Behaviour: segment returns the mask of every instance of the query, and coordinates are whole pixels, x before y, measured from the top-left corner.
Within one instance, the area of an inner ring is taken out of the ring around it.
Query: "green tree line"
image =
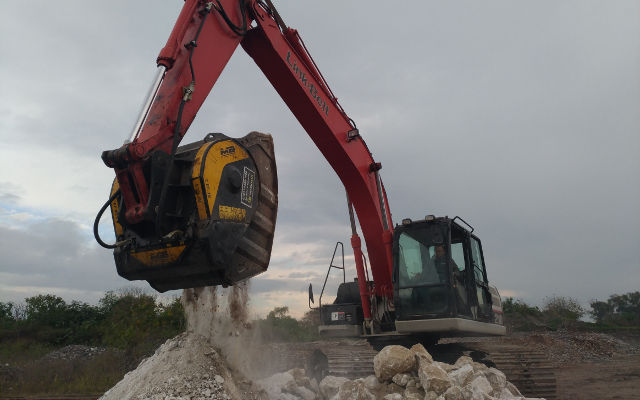
[[[320,318],[318,310],[310,310],[299,320],[289,315],[289,308],[285,306],[281,307],[276,307],[267,314],[266,318],[257,320],[252,322],[259,325],[259,331],[263,339],[268,342],[292,341],[296,342],[318,340],[319,336],[317,327],[320,325]]]
[[[510,297],[505,298],[502,305],[507,323],[524,330],[535,329],[536,325],[552,329],[576,327],[581,324],[581,319],[588,315],[599,325],[614,327],[635,327],[640,326],[640,292],[630,292],[622,295],[612,294],[607,301],[592,300],[590,304],[591,310],[586,310],[574,298],[559,296],[548,297],[544,301],[542,307],[528,305],[524,301]]]
[[[165,305],[155,297],[138,290],[130,290],[121,292],[107,292],[99,301],[97,306],[78,301],[66,302],[61,297],[49,294],[30,297],[26,298],[24,304],[16,304],[9,302],[0,302],[0,341],[15,340],[30,341],[47,344],[56,347],[72,344],[82,344],[94,346],[110,346],[140,353],[144,353],[154,348],[162,341],[183,331],[186,324],[182,305],[177,298]]]
[[[640,291],[636,291],[620,295],[615,294],[610,296],[607,301],[592,301],[590,305],[593,310],[589,313],[596,322],[609,325],[626,326],[640,326]]]

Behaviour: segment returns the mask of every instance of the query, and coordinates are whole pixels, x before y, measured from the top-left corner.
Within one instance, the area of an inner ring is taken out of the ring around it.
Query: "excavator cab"
[[[393,245],[393,308],[384,313],[374,325],[373,335],[397,334],[417,336],[431,340],[448,336],[472,336],[505,335],[506,331],[502,321],[502,311],[500,295],[495,287],[489,285],[487,277],[481,243],[471,227],[459,217],[452,218],[428,216],[423,220],[417,221],[405,220],[394,228]],[[368,329],[364,328],[363,308],[360,300],[357,281],[347,283],[344,279],[338,290],[338,295],[334,304],[320,304],[320,315],[323,323],[319,326],[319,333],[324,336],[353,336],[368,335]],[[378,298],[378,311],[382,308]]]
[[[125,221],[126,208],[118,189],[118,180],[114,181],[111,192],[111,213],[117,242],[113,253],[119,275],[129,280],[147,280],[152,287],[160,292],[175,289],[217,285],[228,286],[247,279],[266,270],[269,263],[277,213],[277,178],[272,136],[253,132],[242,138],[233,139],[219,133],[207,135],[204,140],[179,147],[173,157],[159,151],[152,154],[146,164],[145,174],[150,186],[149,209],[154,213],[140,223],[130,224]]]
[[[451,219],[447,217],[438,218],[429,215],[425,220],[417,221],[406,220],[394,230],[393,251],[394,255],[393,274],[394,286],[395,326],[398,333],[438,333],[442,336],[504,335],[506,331],[502,323],[502,310],[498,291],[488,283],[481,243],[478,237],[473,234],[473,229],[458,217]]]

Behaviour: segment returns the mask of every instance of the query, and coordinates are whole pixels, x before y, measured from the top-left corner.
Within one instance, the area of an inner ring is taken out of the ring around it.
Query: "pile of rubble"
[[[108,351],[108,349],[100,347],[95,347],[83,345],[70,345],[61,348],[49,353],[42,358],[42,361],[65,360],[85,360],[93,358]]]
[[[467,356],[462,356],[452,365],[435,361],[422,345],[417,344],[410,349],[396,345],[384,347],[374,358],[374,368],[375,374],[361,379],[351,380],[341,377],[327,376],[319,383],[305,376],[304,371],[299,368],[255,382],[258,387],[265,391],[270,400],[452,400],[518,400],[525,399],[514,385],[509,382],[501,371],[475,362]]]
[[[167,341],[157,349],[154,355],[142,361],[136,369],[126,374],[122,380],[102,396],[101,400],[211,400],[224,400],[257,399],[256,395],[238,388],[225,360],[211,344],[207,339],[200,335],[185,333]]]
[[[602,333],[587,332],[563,331],[533,334],[522,337],[515,337],[510,340],[523,344],[536,347],[544,350],[550,360],[558,365],[570,362],[591,361],[597,361],[608,360],[618,354],[625,354],[640,353],[640,347],[628,343],[613,336]]]
[[[277,364],[257,346],[259,336],[246,323],[246,309],[246,285],[223,290],[212,288],[186,289],[182,298],[188,322],[188,332],[167,341],[150,357],[142,361],[136,370],[130,372],[115,386],[103,395],[100,400],[325,400],[517,400],[524,399],[516,387],[508,382],[502,371],[474,362],[470,357],[462,356],[452,365],[435,361],[423,346],[418,344],[410,349],[396,345],[384,347],[373,359],[374,374],[362,379],[350,380],[342,377],[326,376],[319,382],[307,376],[303,369],[294,369],[263,378],[276,369],[263,363]],[[219,310],[226,296],[228,311]],[[246,378],[253,378],[253,383]]]
[[[183,292],[182,301],[188,321],[187,332],[169,340],[159,347],[153,355],[143,360],[136,369],[126,374],[124,378],[102,396],[101,400],[259,400],[259,395],[251,391],[251,386],[237,370],[233,371],[229,364],[234,362],[239,365],[253,355],[239,350],[251,348],[246,344],[252,338],[239,336],[238,331],[244,324],[245,313],[236,311],[246,308],[246,286],[240,286],[219,291],[214,287],[187,289]],[[223,312],[219,310],[220,302],[224,297],[228,297],[228,308],[237,312]]]

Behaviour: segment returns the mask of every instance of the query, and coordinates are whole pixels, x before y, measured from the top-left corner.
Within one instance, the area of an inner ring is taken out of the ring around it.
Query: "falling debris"
[[[225,289],[209,287],[185,289],[181,298],[187,321],[187,331],[161,345],[152,356],[142,361],[136,369],[130,372],[115,386],[102,396],[101,400],[164,400],[191,399],[236,400],[267,399],[258,390],[254,391],[250,382],[242,372],[253,372],[252,366],[260,363],[251,362],[256,353],[257,333],[248,328],[248,283]]]
[[[248,323],[248,299],[249,281],[247,280],[236,285],[231,288],[231,293],[229,297],[229,311],[232,322],[237,326],[241,326],[246,327]]]

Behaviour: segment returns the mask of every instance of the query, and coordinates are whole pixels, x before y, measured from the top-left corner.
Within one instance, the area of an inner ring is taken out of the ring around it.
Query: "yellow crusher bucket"
[[[114,228],[119,245],[113,250],[118,274],[129,280],[147,280],[152,287],[160,292],[175,289],[216,285],[232,285],[265,271],[269,265],[277,212],[277,177],[272,136],[267,134],[252,132],[243,138],[233,139],[219,133],[207,135],[204,140],[179,147],[173,158],[161,152],[152,155],[148,172],[152,188],[166,178],[170,180],[156,210],[156,224],[124,225],[122,199],[117,195],[110,205]],[[117,179],[112,186],[112,195],[118,190]]]

